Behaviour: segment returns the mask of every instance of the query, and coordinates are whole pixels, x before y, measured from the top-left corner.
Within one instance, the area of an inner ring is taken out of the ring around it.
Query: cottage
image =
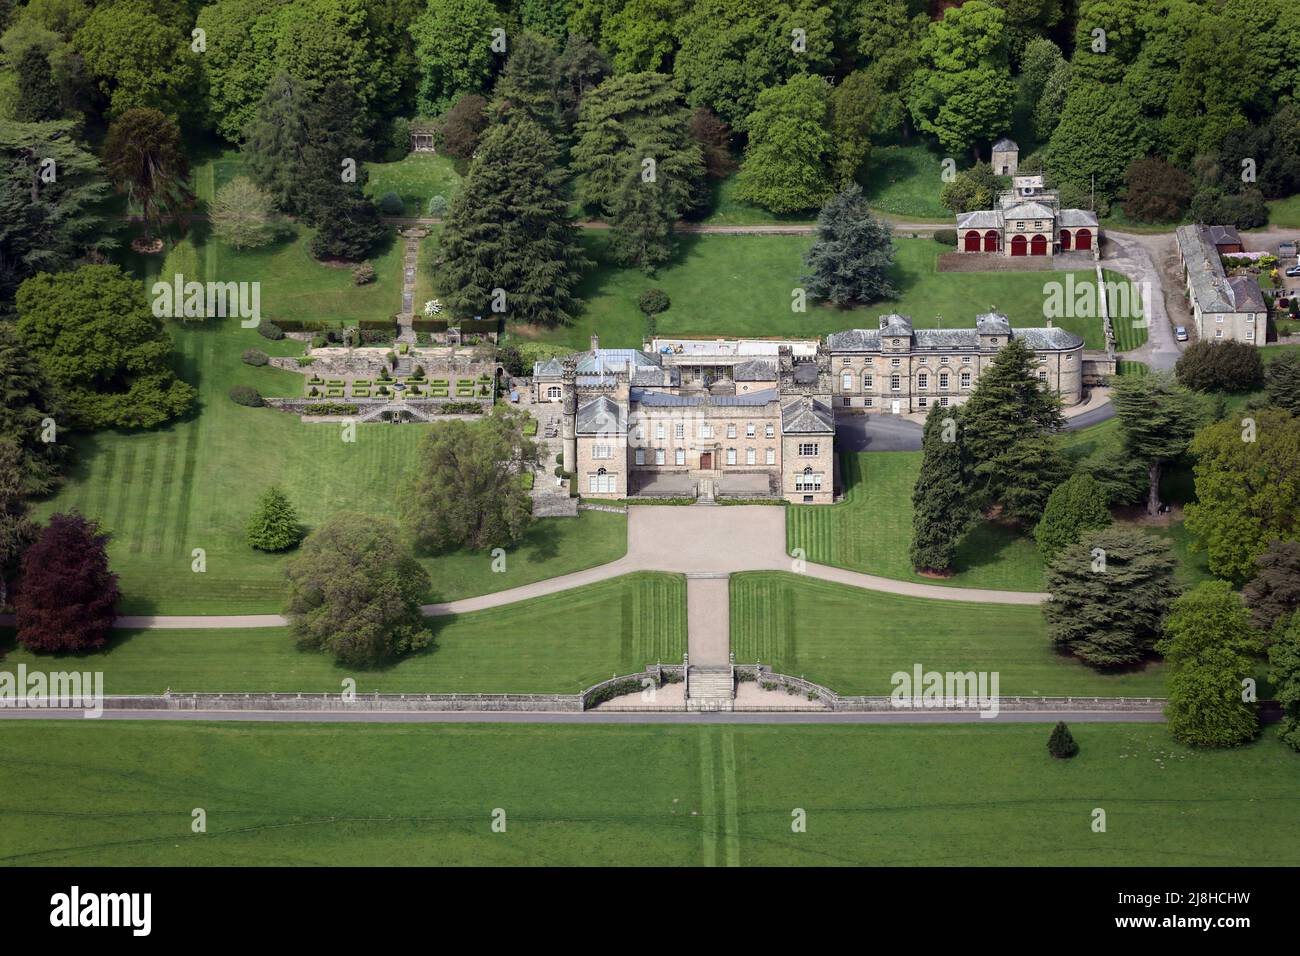
[[[1230,245],[1236,230],[1229,227],[1185,225],[1175,231],[1189,302],[1199,337],[1205,341],[1241,341],[1262,347],[1266,344],[1267,326],[1267,307],[1257,282],[1250,276],[1227,276],[1221,262],[1220,241]],[[1240,246],[1240,237],[1236,235],[1238,252],[1243,251]]]

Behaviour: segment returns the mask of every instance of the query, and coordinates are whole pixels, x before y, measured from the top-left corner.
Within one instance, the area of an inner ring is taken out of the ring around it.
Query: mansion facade
[[[1099,222],[1095,213],[1085,210],[1060,208],[1059,192],[1045,188],[1042,175],[1012,177],[1013,188],[999,195],[995,208],[962,213],[957,217],[958,251],[995,253],[1010,257],[1031,256],[1048,256],[1067,251],[1093,249],[1099,238]]]
[[[1013,329],[1005,314],[978,315],[974,329],[914,329],[910,317],[894,314],[880,317],[878,328],[836,332],[824,340],[654,339],[639,349],[603,349],[594,335],[590,350],[534,364],[532,379],[533,401],[559,404],[563,470],[576,476],[583,497],[616,499],[630,496],[782,498],[793,503],[831,503],[834,499],[835,414],[838,409],[897,414],[925,414],[932,406],[955,407],[969,398],[981,372],[1012,338],[1022,341],[1038,356],[1037,378],[1070,406],[1083,400],[1083,339],[1060,327]]]
[[[831,334],[824,345],[832,364],[834,406],[897,414],[926,413],[935,403],[942,407],[959,406],[972,393],[981,372],[1013,337],[1024,342],[1038,357],[1037,375],[1043,386],[1057,392],[1066,406],[1077,404],[1083,397],[1084,340],[1067,330],[1054,326],[1013,329],[1007,316],[997,313],[978,315],[974,329],[914,329],[910,317],[894,314],[881,316],[878,329],[857,329]]]
[[[713,498],[717,496],[766,498],[777,497],[796,503],[830,504],[834,491],[834,427],[828,362],[815,347],[797,361],[793,346],[758,342],[748,349],[735,342],[720,342],[719,355],[703,349],[673,354],[670,349],[601,349],[594,335],[590,351],[535,364],[533,371],[534,400],[560,403],[563,470],[575,475],[583,497],[620,498],[632,495]]]

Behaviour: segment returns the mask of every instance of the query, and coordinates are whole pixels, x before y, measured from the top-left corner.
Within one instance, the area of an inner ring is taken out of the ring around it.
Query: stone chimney
[[[590,338],[590,347],[593,352],[599,349],[599,340],[597,334],[593,333]]]
[[[1047,318],[1049,319],[1046,319],[1046,327],[1048,328],[1052,328],[1053,326],[1053,321],[1051,318]]]

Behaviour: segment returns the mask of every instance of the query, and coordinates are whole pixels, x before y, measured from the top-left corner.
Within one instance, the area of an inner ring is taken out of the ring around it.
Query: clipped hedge
[[[321,402],[304,406],[303,413],[309,415],[356,415],[359,407],[353,404],[332,402]]]
[[[231,388],[228,394],[230,399],[237,404],[248,407],[262,407],[264,402],[258,390],[249,385],[236,385]]]
[[[933,236],[936,242],[946,245],[956,247],[958,240],[957,230],[953,229],[939,229],[934,231]]]
[[[421,332],[433,334],[436,333],[445,333],[448,328],[448,324],[446,320],[429,319],[414,319],[412,323],[413,330],[418,333]]]

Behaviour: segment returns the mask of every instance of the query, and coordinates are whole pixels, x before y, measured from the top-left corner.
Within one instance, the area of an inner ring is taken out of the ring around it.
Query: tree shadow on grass
[[[1018,529],[1005,524],[988,521],[980,521],[962,539],[957,549],[953,569],[958,573],[969,573],[982,567],[996,565],[1003,560],[1004,554],[1021,536],[1022,532]]]

